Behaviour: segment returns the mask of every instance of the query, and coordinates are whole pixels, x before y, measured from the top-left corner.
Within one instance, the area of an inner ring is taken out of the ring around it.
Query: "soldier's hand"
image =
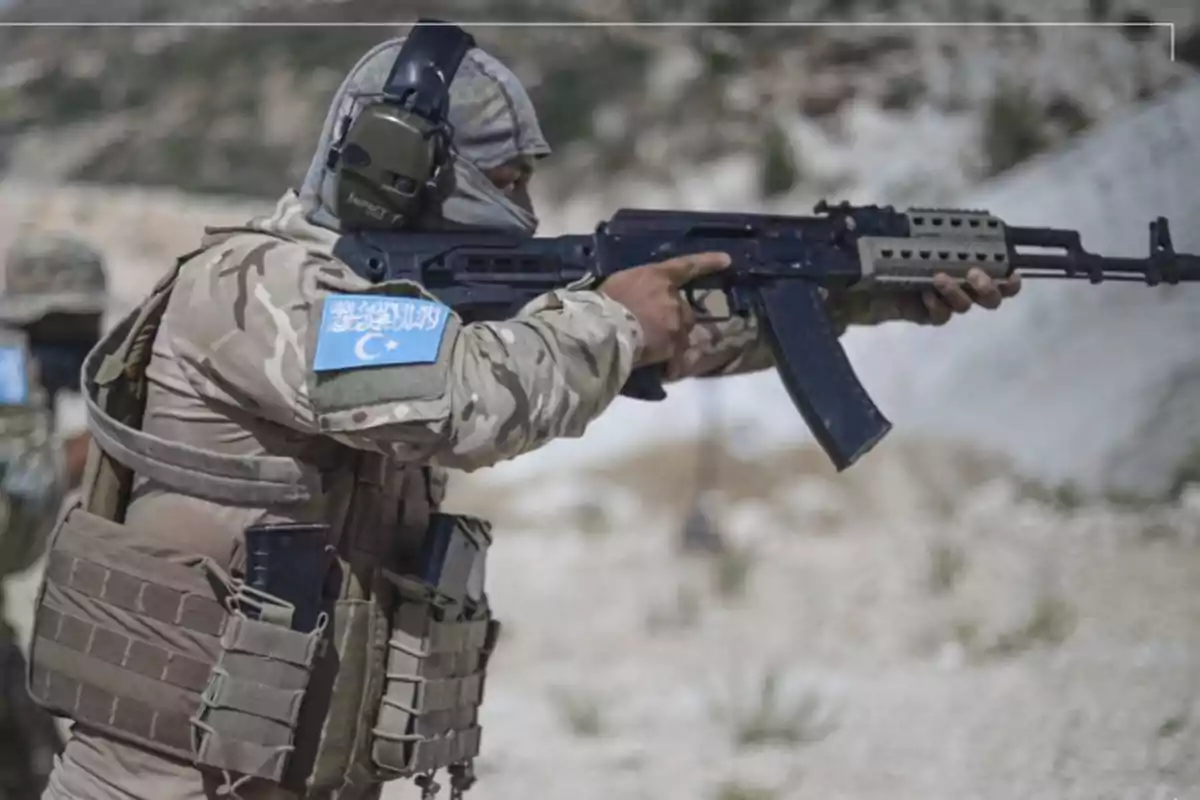
[[[731,262],[730,257],[723,253],[708,252],[685,256],[622,271],[606,279],[600,288],[601,292],[625,306],[640,323],[644,334],[644,347],[637,366],[666,362],[688,346],[688,338],[695,321],[694,313],[679,291],[680,287],[702,276],[727,268]]]
[[[995,281],[980,269],[974,268],[967,273],[965,285],[956,284],[951,277],[941,272],[934,276],[934,288],[925,290],[921,294],[921,300],[929,314],[930,322],[935,325],[945,324],[953,314],[964,314],[976,305],[989,309],[998,308],[1004,299],[1013,297],[1020,291],[1021,283],[1019,274],[1015,273],[1005,280]]]

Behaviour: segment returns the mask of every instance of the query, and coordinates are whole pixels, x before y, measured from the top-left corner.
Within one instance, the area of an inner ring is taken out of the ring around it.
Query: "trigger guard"
[[[732,318],[732,314],[724,316],[712,313],[709,309],[705,307],[695,294],[695,289],[686,287],[681,290],[688,305],[693,312],[695,321],[709,323],[726,321]]]

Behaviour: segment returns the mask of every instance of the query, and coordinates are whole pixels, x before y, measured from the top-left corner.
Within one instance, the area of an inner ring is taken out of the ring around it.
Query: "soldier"
[[[75,239],[51,236],[22,238],[7,254],[4,294],[0,299],[0,470],[0,578],[27,570],[42,555],[44,541],[67,491],[79,483],[86,454],[87,432],[79,432],[63,441],[54,428],[54,403],[60,390],[76,388],[84,354],[97,341],[105,300],[103,263],[95,251]],[[52,717],[33,703],[26,691],[26,662],[4,611],[3,597],[0,593],[0,742],[0,800],[29,800],[40,796],[62,743]]]
[[[144,305],[106,336],[85,365],[93,447],[80,505],[65,513],[54,533],[37,615],[30,683],[35,699],[76,723],[44,798],[196,800],[224,793],[244,798],[379,798],[383,781],[412,777],[431,795],[445,769],[453,798],[468,788],[480,742],[477,714],[497,627],[483,590],[483,560],[491,535],[485,522],[438,513],[447,468],[473,471],[528,452],[558,437],[577,437],[610,404],[635,366],[668,362],[672,379],[769,367],[753,321],[695,327],[677,287],[729,264],[721,253],[682,258],[621,272],[595,291],[582,287],[547,293],[504,322],[466,324],[415,284],[366,282],[331,254],[345,226],[338,202],[340,157],[369,165],[373,154],[348,154],[347,132],[379,95],[402,46],[394,39],[367,52],[336,94],[304,186],[283,196],[273,214],[235,228],[210,228],[200,249],[181,258]],[[429,209],[424,225],[485,225],[533,233],[538,223],[528,191],[536,161],[550,153],[525,90],[511,71],[479,48],[472,48],[452,78],[449,111],[455,153],[453,193]],[[886,307],[835,308],[846,323],[908,317],[936,323],[973,303],[963,291],[945,288]],[[978,302],[992,308],[1017,285],[998,286],[973,275]],[[306,578],[318,553],[328,553],[325,584]],[[303,589],[321,594],[318,614]]]

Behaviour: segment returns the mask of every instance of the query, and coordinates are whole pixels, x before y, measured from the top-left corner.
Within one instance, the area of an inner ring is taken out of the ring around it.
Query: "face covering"
[[[442,206],[441,217],[447,221],[463,226],[492,229],[513,230],[531,236],[536,232],[539,222],[536,215],[514,202],[498,189],[486,175],[467,160],[455,157],[455,189]]]
[[[484,227],[533,234],[538,227],[538,218],[506,197],[482,172],[520,157],[539,158],[550,154],[528,94],[515,74],[494,57],[477,48],[468,52],[450,87],[451,101],[448,116],[454,130],[453,143],[456,188],[428,227]],[[341,126],[360,111],[364,103],[379,95],[404,39],[393,39],[376,46],[362,57],[351,70],[336,93],[328,113],[316,151],[299,196],[308,223],[337,233],[340,227],[333,211],[335,196],[334,175],[327,162],[329,148],[341,132]]]

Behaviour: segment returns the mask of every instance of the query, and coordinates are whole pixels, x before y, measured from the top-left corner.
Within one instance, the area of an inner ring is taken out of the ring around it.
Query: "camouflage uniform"
[[[54,436],[53,410],[38,377],[35,351],[22,328],[52,312],[98,314],[104,310],[104,271],[98,255],[79,241],[60,237],[30,237],[19,241],[7,255],[4,293],[0,300],[0,471],[0,579],[29,569],[41,555],[45,539],[67,489],[65,465],[59,439]],[[0,593],[0,743],[0,800],[29,800],[40,796],[62,743],[51,716],[33,704],[26,691],[25,658],[4,612],[4,596]]]
[[[181,565],[207,563],[237,575],[244,567],[243,529],[260,522],[325,521],[334,528],[332,543],[354,570],[366,574],[393,559],[403,530],[423,529],[444,496],[446,468],[471,471],[522,455],[560,437],[579,437],[616,397],[642,352],[642,330],[627,308],[597,292],[565,289],[544,294],[508,321],[464,324],[450,312],[438,317],[432,357],[420,363],[380,362],[372,368],[322,372],[315,363],[335,303],[353,303],[342,296],[429,299],[421,287],[400,282],[372,286],[330,255],[340,229],[330,204],[332,179],[325,165],[329,142],[363,96],[379,90],[400,44],[392,40],[364,55],[336,95],[303,190],[284,194],[273,214],[237,228],[209,229],[201,250],[184,258],[155,291],[164,304],[145,371],[145,400],[137,437],[115,425],[104,449],[142,448],[139,462],[125,453],[124,466],[140,463],[128,501],[118,513],[88,524],[114,538],[147,575],[153,560]],[[158,747],[163,737],[151,727],[132,737],[112,710],[130,703],[112,683],[103,693],[103,713],[77,723],[44,797],[97,800],[212,797],[223,777]],[[479,50],[472,50],[451,86],[451,116],[462,169],[488,169],[516,155],[543,156],[549,152],[526,94],[511,72]],[[698,329],[694,349],[674,376],[743,372],[768,366],[753,320]],[[234,503],[217,499],[219,486],[249,479],[257,464],[288,485],[284,499]],[[145,630],[124,629],[120,640],[209,661],[213,654],[170,632],[159,634],[146,609],[126,605],[148,622]],[[296,797],[272,782],[248,782],[237,788],[243,798]],[[48,698],[72,664],[47,661],[37,684]],[[172,459],[185,457],[225,473],[181,478]],[[343,786],[339,797],[379,797],[378,776],[369,776],[364,787]],[[487,211],[473,197],[456,197],[446,205],[473,219]],[[105,383],[132,372],[109,355],[97,371]],[[153,299],[134,315],[126,342],[136,347],[137,321],[147,317]],[[88,599],[88,593],[64,578],[56,593]],[[77,699],[66,698],[67,713],[84,713]],[[89,676],[77,670],[67,685],[87,684]],[[79,657],[95,657],[90,645],[75,644]],[[147,686],[144,666],[127,680]],[[116,353],[115,343],[102,343],[97,351]],[[78,550],[74,561],[100,557]]]

